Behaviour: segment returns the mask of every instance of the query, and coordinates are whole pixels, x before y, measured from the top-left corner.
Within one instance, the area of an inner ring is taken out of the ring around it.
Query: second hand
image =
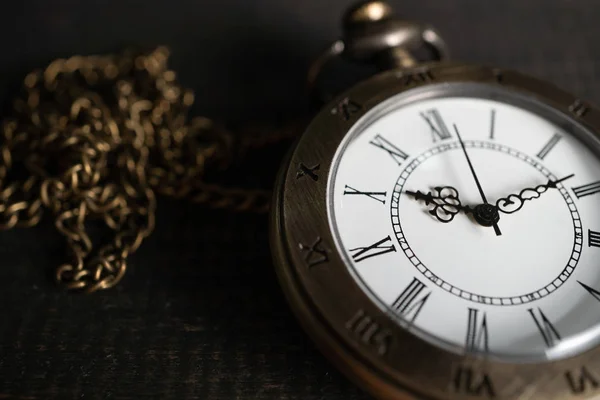
[[[457,128],[456,124],[452,124],[456,133],[463,151],[476,184],[484,204],[489,204],[484,193],[471,161],[468,155],[465,145]],[[499,227],[497,223],[494,222],[493,225],[494,230],[497,236],[499,236],[502,234]]]

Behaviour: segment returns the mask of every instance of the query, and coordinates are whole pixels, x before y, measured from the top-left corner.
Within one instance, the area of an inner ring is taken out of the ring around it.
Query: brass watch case
[[[279,174],[271,214],[271,243],[276,271],[285,294],[299,320],[324,354],[351,379],[378,398],[385,399],[520,399],[537,400],[588,399],[600,394],[600,346],[574,357],[549,362],[533,363],[509,363],[472,355],[455,354],[433,345],[404,329],[361,289],[338,253],[328,220],[327,203],[328,178],[336,150],[349,130],[359,118],[381,102],[399,93],[426,85],[455,82],[476,82],[501,86],[537,100],[572,118],[596,135],[600,132],[600,110],[550,84],[516,72],[486,67],[458,64],[431,64],[408,70],[394,70],[383,73],[357,85],[331,102],[315,117],[290,153]]]

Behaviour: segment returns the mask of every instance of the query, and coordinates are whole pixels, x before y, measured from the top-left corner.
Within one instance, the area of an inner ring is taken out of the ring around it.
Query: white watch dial
[[[580,352],[600,341],[600,158],[592,149],[594,139],[566,117],[556,113],[549,119],[520,106],[509,104],[509,100],[447,94],[443,97],[428,97],[409,102],[404,94],[369,111],[352,129],[336,155],[329,182],[329,218],[338,247],[353,275],[366,292],[402,324],[422,337],[456,352],[482,352],[501,359],[533,360],[562,357]]]

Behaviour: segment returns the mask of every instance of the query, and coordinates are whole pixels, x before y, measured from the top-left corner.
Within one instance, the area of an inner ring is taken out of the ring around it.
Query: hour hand
[[[472,212],[470,207],[461,205],[458,192],[455,188],[448,186],[440,187],[438,186],[428,193],[424,193],[420,191],[405,191],[405,193],[415,198],[415,199],[424,201],[426,205],[430,207],[428,212],[441,222],[447,223],[453,220],[455,215],[462,211],[466,213]]]
[[[511,214],[521,209],[526,201],[532,200],[538,198],[549,189],[553,188],[557,188],[557,184],[566,180],[574,176],[574,174],[572,174],[557,180],[550,180],[545,184],[538,185],[534,188],[527,188],[522,190],[517,194],[512,194],[504,198],[499,198],[496,203],[496,206],[499,211],[507,214]]]

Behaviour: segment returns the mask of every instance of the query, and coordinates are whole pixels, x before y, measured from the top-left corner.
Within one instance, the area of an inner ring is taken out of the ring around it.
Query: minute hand
[[[453,126],[462,149],[471,172],[483,202],[484,206],[481,208],[484,212],[476,214],[480,216],[484,215],[486,220],[488,219],[487,217],[492,215],[495,217],[490,219],[490,223],[493,227],[495,232],[497,236],[501,236],[501,232],[498,226],[497,221],[498,214],[494,207],[489,204],[480,183],[463,141],[456,124],[453,125]],[[477,221],[481,224],[483,224],[483,219],[479,218],[482,219]],[[486,223],[485,224],[487,226],[491,226]]]
[[[538,198],[549,189],[553,188],[557,188],[557,184],[566,180],[574,176],[574,174],[572,174],[557,180],[550,180],[545,184],[538,185],[534,188],[527,188],[522,190],[517,194],[511,194],[507,197],[497,199],[496,206],[499,211],[507,214],[511,214],[521,209],[526,201]]]

